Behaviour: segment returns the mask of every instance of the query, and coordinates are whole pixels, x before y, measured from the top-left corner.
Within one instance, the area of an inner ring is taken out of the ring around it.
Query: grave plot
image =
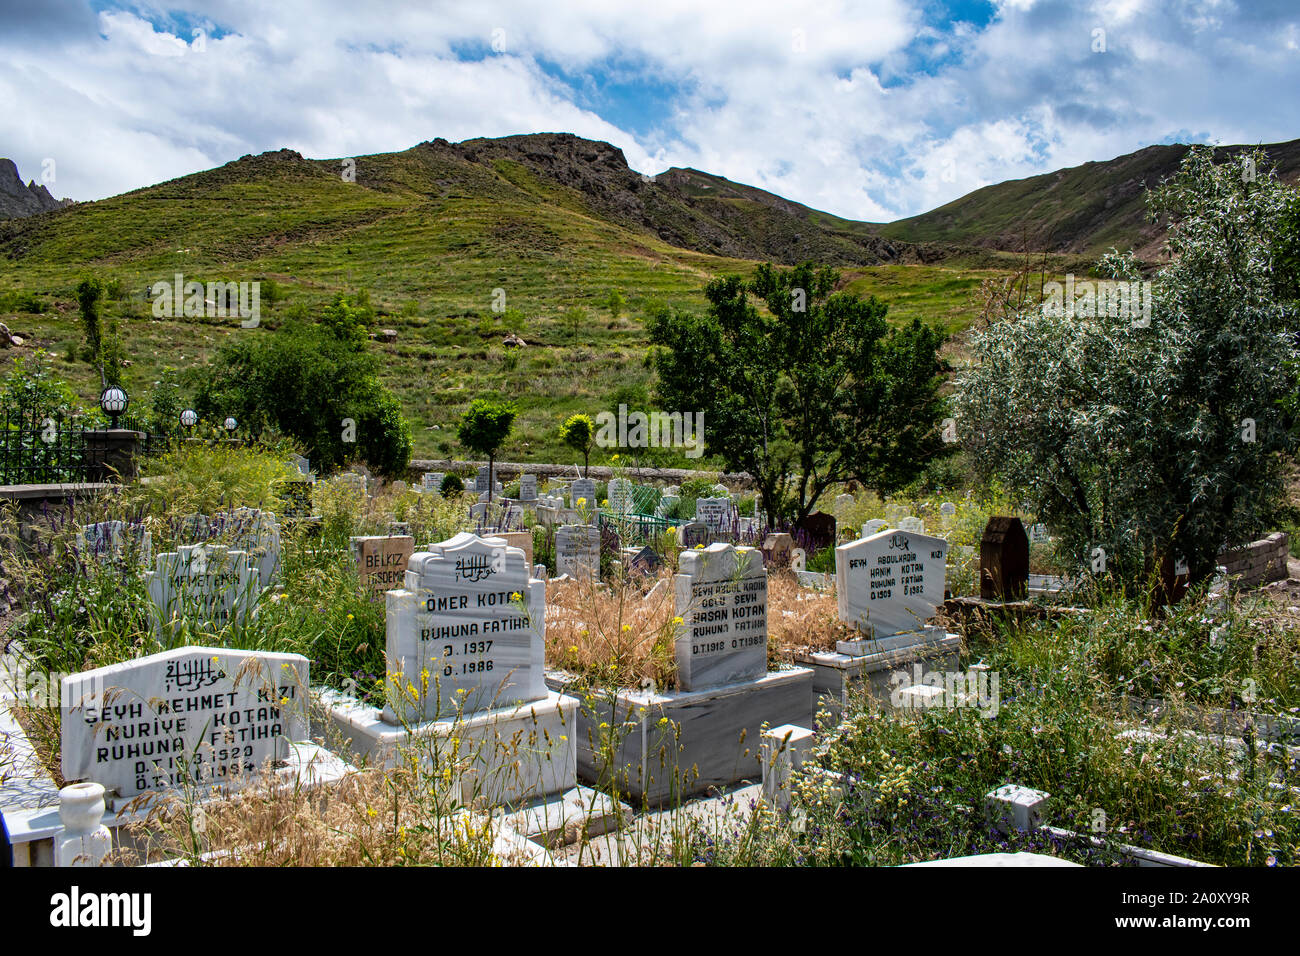
[[[658,617],[621,611],[628,594],[609,596],[602,639],[621,646],[614,668],[639,686],[600,685],[600,677],[556,670],[546,678],[552,688],[581,694],[583,705],[578,717],[578,771],[582,779],[607,786],[613,784],[635,804],[660,805],[745,779],[758,779],[757,734],[762,723],[811,722],[813,702],[811,669],[787,666],[769,673],[767,642],[767,576],[759,551],[717,542],[703,550],[682,552],[672,588],[672,619],[664,620],[668,591],[656,586],[644,598],[634,591],[636,601],[659,604]],[[585,595],[569,608],[582,616],[583,628],[569,622],[570,633],[581,630],[584,643],[591,643],[592,618],[600,616],[597,595]],[[562,638],[555,657],[557,663],[578,663],[579,647],[564,648]],[[655,662],[655,647],[671,641],[674,662]]]
[[[58,693],[60,731],[58,759],[63,786],[82,783],[103,787],[103,824],[112,832],[107,844],[144,855],[158,823],[149,815],[154,808],[190,792],[202,805],[220,801],[253,784],[305,793],[339,780],[350,768],[308,739],[309,676],[307,659],[301,655],[204,647],[182,647],[62,678]],[[19,865],[54,865],[54,847],[64,826],[59,809],[59,791],[38,762],[19,767],[23,776],[0,785],[0,802]],[[5,728],[15,744],[24,743],[20,727]],[[1,724],[8,723],[7,696],[0,700]]]
[[[836,597],[839,620],[859,633],[836,643],[835,653],[819,652],[801,656],[799,660],[815,669],[814,686],[836,712],[847,704],[855,684],[866,683],[876,699],[889,700],[889,682],[894,671],[909,672],[920,665],[922,675],[933,670],[953,670],[959,658],[960,636],[927,624],[944,601],[947,540],[906,531],[888,529],[836,548]]]
[[[426,760],[457,762],[456,785],[462,800],[515,803],[561,793],[574,787],[576,746],[573,731],[577,701],[548,690],[543,677],[545,584],[532,576],[524,552],[499,538],[463,533],[410,556],[403,587],[387,592],[386,703],[382,711],[329,691],[321,693],[321,721],[348,743],[349,752],[389,765],[403,752],[420,752]]]

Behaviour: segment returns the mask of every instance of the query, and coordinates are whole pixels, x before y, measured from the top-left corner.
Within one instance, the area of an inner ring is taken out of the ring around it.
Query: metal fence
[[[105,475],[105,458],[102,441],[108,430],[95,419],[36,409],[6,410],[0,413],[0,485],[74,483],[104,480]],[[141,457],[150,455],[161,443],[142,422],[124,417],[117,422],[116,428],[142,432],[144,436],[134,453]]]

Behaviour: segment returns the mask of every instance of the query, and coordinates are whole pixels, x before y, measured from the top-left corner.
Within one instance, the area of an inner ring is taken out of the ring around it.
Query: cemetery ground
[[[961,638],[957,672],[997,677],[993,700],[944,692],[934,706],[907,704],[858,684],[843,707],[819,701],[810,750],[782,793],[764,792],[757,771],[715,791],[695,793],[700,767],[674,759],[697,726],[665,709],[637,715],[617,703],[682,691],[673,638],[681,619],[672,576],[686,567],[673,530],[649,536],[661,566],[642,575],[627,571],[628,554],[602,548],[599,577],[555,577],[556,535],[523,509],[535,564],[545,565],[545,664],[548,683],[580,701],[557,734],[589,756],[583,790],[545,818],[492,805],[489,780],[472,775],[485,748],[506,747],[505,766],[528,760],[550,729],[527,730],[493,742],[467,736],[458,744],[412,734],[387,761],[350,753],[335,724],[321,717],[320,700],[342,694],[375,706],[392,705],[394,661],[386,658],[386,604],[360,578],[350,538],[399,532],[414,539],[416,551],[483,528],[467,516],[473,494],[443,496],[338,477],[313,483],[310,519],[289,517],[287,451],[193,443],[144,462],[144,480],[33,518],[3,513],[4,578],[17,607],[4,621],[5,667],[29,675],[73,675],[182,647],[301,656],[310,667],[313,742],[353,764],[313,785],[291,785],[259,765],[220,800],[188,783],[145,801],[112,862],[180,861],[193,865],[472,865],[526,863],[677,865],[894,865],[986,853],[1026,851],[1088,865],[1131,865],[1135,848],[1222,866],[1300,864],[1298,741],[1300,698],[1300,585],[1295,579],[1258,591],[1231,588],[1226,599],[1203,588],[1157,615],[1103,578],[1083,582],[1068,596],[1037,596],[1008,614],[963,614],[949,601],[936,621]],[[191,518],[257,507],[280,515],[276,583],[258,591],[255,614],[233,613],[217,626],[199,609],[183,606],[161,622],[132,550],[143,538],[131,533],[118,560],[79,551],[75,535],[86,525],[112,519],[149,534],[154,557],[193,541]],[[841,543],[874,518],[893,526],[912,518],[948,542],[945,588],[954,597],[979,594],[980,540],[989,516],[1016,513],[1012,497],[994,490],[881,500],[860,492],[838,508]],[[830,584],[774,565],[766,573],[766,676],[790,674],[852,637]],[[62,715],[57,697],[26,694],[14,713],[44,775],[62,785]],[[986,818],[986,795],[1008,783],[1049,793],[1047,827],[1021,832]],[[664,800],[635,794],[619,757],[632,734],[657,734],[646,763],[669,778]],[[438,690],[439,676],[405,672],[397,692],[419,702]],[[1031,572],[1058,573],[1049,540],[1031,545]],[[756,767],[762,740],[738,734],[734,760]],[[9,784],[23,771],[10,734],[0,770]],[[835,570],[834,550],[804,555],[808,569]],[[737,544],[761,544],[762,532],[741,532]]]

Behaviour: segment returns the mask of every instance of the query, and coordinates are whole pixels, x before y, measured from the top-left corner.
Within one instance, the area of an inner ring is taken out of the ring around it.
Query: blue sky
[[[405,149],[421,141],[561,130],[614,143],[641,173],[691,165],[843,216],[878,221],[918,214],[985,185],[1171,142],[1269,143],[1300,137],[1300,4],[1291,0],[874,0],[610,3],[606,0],[535,3],[298,0],[134,3],[99,0],[0,0],[0,150],[29,178],[50,170],[52,193],[79,199],[100,198],[283,146],[321,159]]]

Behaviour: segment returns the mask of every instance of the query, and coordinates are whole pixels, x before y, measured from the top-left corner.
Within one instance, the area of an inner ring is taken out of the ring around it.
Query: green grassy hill
[[[1032,250],[1097,257],[1113,246],[1121,250],[1133,248],[1148,261],[1161,257],[1164,226],[1147,221],[1144,192],[1175,172],[1190,147],[1183,145],[1151,146],[1108,161],[1094,162],[1037,176],[984,187],[932,211],[879,227],[879,235],[910,243],[956,243],[1010,251]],[[1300,139],[1263,147],[1285,181],[1300,182]],[[1215,149],[1215,162],[1223,163],[1247,147],[1233,146]]]
[[[673,169],[649,182],[628,168],[620,150],[563,133],[452,143],[438,140],[401,152],[355,158],[355,182],[345,181],[340,160],[311,160],[287,150],[246,157],[225,166],[117,196],[19,220],[0,221],[0,321],[29,339],[25,348],[0,353],[0,364],[38,348],[48,350],[53,369],[90,402],[98,392],[98,374],[74,356],[81,334],[72,290],[85,272],[120,281],[124,294],[108,306],[120,324],[129,361],[125,385],[141,401],[168,367],[183,369],[207,360],[225,335],[268,335],[289,315],[314,315],[337,292],[366,288],[379,312],[377,327],[397,330],[396,343],[371,345],[384,359],[384,376],[413,422],[417,458],[458,455],[453,425],[473,397],[493,395],[518,399],[523,411],[507,458],[568,461],[555,436],[561,418],[579,410],[593,415],[622,401],[645,407],[651,380],[643,318],[652,302],[701,309],[706,280],[724,272],[750,273],[757,261],[795,262],[807,257],[839,265],[854,291],[881,294],[897,321],[918,317],[960,332],[976,311],[970,295],[983,279],[1009,275],[1014,257],[985,250],[928,247],[874,237],[867,228],[706,174]],[[147,289],[179,273],[196,281],[275,280],[285,297],[273,306],[263,300],[261,328],[244,331],[235,319],[154,319]],[[602,305],[614,289],[628,302],[616,317]],[[511,331],[529,343],[515,356],[501,345]],[[491,309],[497,288],[512,311],[509,320]],[[567,317],[574,306],[585,311],[577,323]],[[45,311],[31,312],[33,295]]]

